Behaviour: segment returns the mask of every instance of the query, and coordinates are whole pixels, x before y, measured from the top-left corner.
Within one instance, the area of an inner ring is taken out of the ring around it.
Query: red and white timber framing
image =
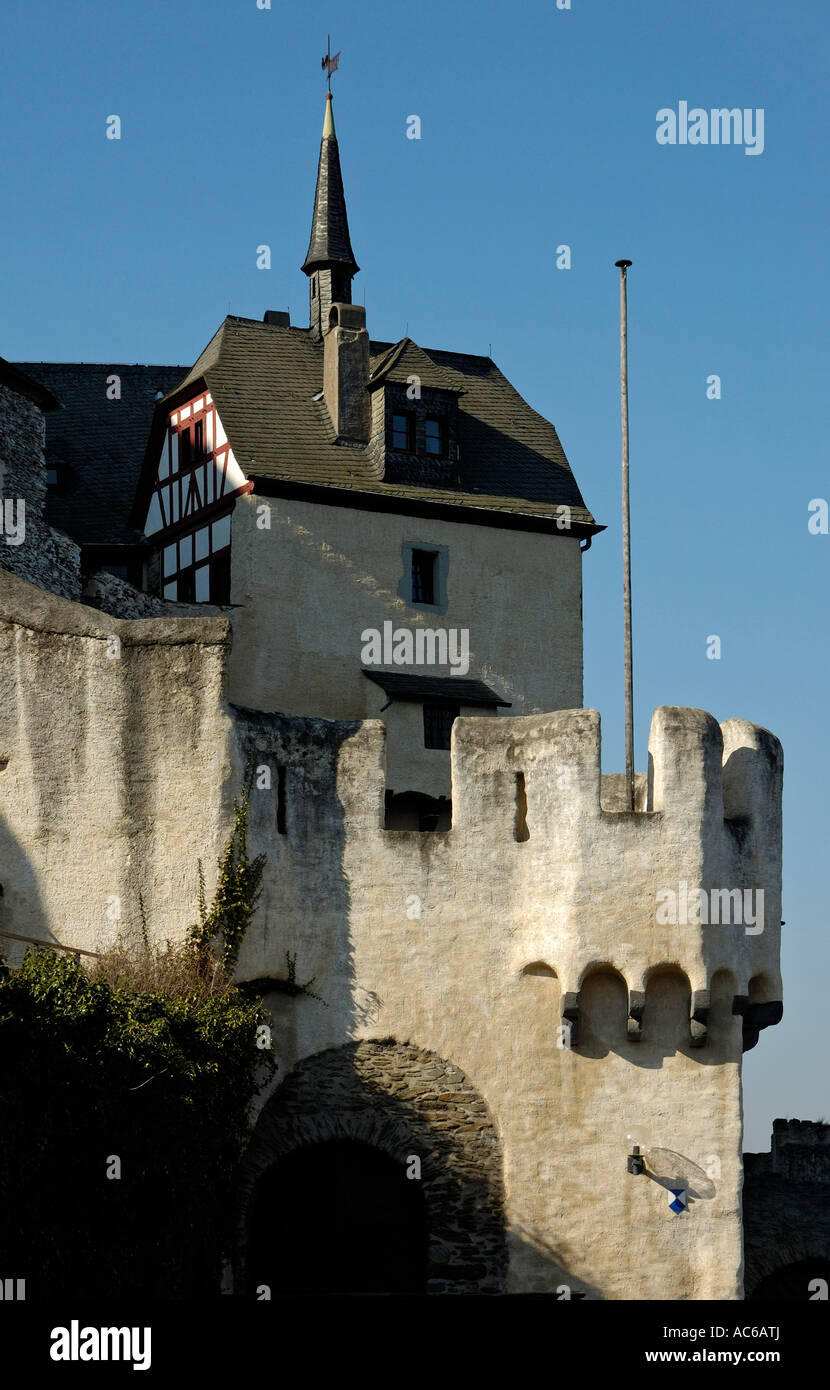
[[[246,479],[233,454],[210,393],[205,391],[170,412],[145,524],[145,534],[157,544],[162,558],[162,596],[189,602],[228,602],[230,573],[230,515],[237,497],[251,491],[254,485]]]

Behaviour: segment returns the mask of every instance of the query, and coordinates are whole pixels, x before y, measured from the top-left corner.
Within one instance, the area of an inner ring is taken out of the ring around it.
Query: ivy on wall
[[[184,943],[152,947],[147,940],[136,950],[119,943],[89,970],[44,948],[29,948],[18,971],[0,965],[0,1263],[5,1277],[26,1278],[27,1299],[63,1296],[170,1298],[216,1296],[220,1286],[222,1255],[228,1241],[235,1171],[248,1137],[248,1106],[272,1060],[257,1044],[262,1004],[239,993],[230,975],[260,892],[263,858],[249,861],[246,842],[247,786],[235,809],[233,833],[220,860],[216,894],[208,908],[200,864],[199,920]]]

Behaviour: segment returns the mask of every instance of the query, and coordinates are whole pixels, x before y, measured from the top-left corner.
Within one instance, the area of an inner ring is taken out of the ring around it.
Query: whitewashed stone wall
[[[652,724],[650,769],[639,785],[643,812],[619,813],[617,785],[601,780],[599,715],[579,709],[508,720],[461,719],[453,729],[453,829],[431,834],[382,830],[386,734],[380,721],[332,721],[253,712],[227,704],[228,627],[224,618],[120,621],[0,575],[0,928],[96,949],[122,926],[137,931],[139,891],[157,936],[180,936],[194,916],[196,858],[211,870],[230,827],[230,804],[248,758],[259,771],[252,795],[250,850],[268,854],[263,897],[240,960],[241,979],[285,979],[292,960],[299,984],[314,976],[314,997],[270,989],[279,1077],[324,1050],[391,1039],[458,1069],[492,1116],[502,1154],[510,1291],[570,1289],[589,1298],[638,1299],[737,1298],[741,1290],[741,1012],[754,1009],[757,1024],[779,999],[781,749],[771,734],[738,720],[721,726],[700,710],[659,709]],[[684,882],[691,888],[764,890],[763,931],[658,922],[657,893]],[[717,1174],[680,1217],[669,1212],[669,1191],[653,1176],[628,1174],[629,1135]],[[115,896],[121,922],[107,914]]]

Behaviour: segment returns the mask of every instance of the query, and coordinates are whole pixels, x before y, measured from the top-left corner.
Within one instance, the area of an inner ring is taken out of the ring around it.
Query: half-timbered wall
[[[157,545],[161,555],[161,593],[164,598],[186,602],[228,602],[230,594],[230,516],[237,496],[251,488],[235,459],[209,391],[170,412],[144,531]]]

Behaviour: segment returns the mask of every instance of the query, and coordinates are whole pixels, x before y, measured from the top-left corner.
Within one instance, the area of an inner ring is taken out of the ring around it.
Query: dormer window
[[[425,420],[425,449],[427,454],[439,457],[446,457],[447,453],[446,421],[445,417],[427,416]]]
[[[398,382],[383,382],[385,429],[384,477],[386,481],[444,488],[458,488],[459,430],[458,404],[454,394],[436,387],[423,386],[415,394],[412,406],[411,383],[418,378],[410,373],[410,386]],[[377,401],[373,408],[375,421],[379,413]],[[375,387],[370,379],[370,390]]]
[[[400,452],[414,452],[415,446],[415,417],[412,411],[398,411],[391,414],[391,449]]]

